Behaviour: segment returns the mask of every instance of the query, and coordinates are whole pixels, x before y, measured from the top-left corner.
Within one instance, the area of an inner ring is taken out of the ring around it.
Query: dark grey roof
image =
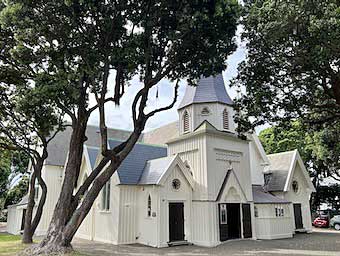
[[[269,173],[265,173],[265,187],[267,191],[273,191],[271,192],[278,191],[284,191],[284,187],[287,179],[288,173],[288,171],[284,170],[276,170]]]
[[[141,177],[143,172],[144,167],[145,167],[148,160],[159,158],[167,156],[167,151],[166,147],[149,145],[137,143],[133,148],[126,158],[117,170],[120,181],[120,184],[124,184],[129,185],[137,184]],[[115,140],[109,140],[109,144],[110,148],[114,148],[116,146],[121,143],[121,141]]]
[[[89,157],[89,159],[92,170],[94,169],[96,160],[99,152],[99,148],[89,147],[87,149]]]
[[[205,77],[201,78],[196,86],[187,86],[185,94],[178,108],[179,109],[194,103],[199,103],[218,102],[231,105],[233,102],[227,92],[224,83],[223,79],[222,74],[219,74],[215,76]]]
[[[48,148],[48,157],[45,162],[45,164],[49,165],[64,166],[68,152],[70,136],[71,136],[72,128],[68,127],[63,131],[58,133],[54,139],[49,143]],[[95,126],[91,126],[89,125],[86,131],[87,141],[84,143],[88,146],[99,147],[101,142],[100,137],[99,128]],[[126,131],[117,129],[108,129],[108,138],[118,139],[122,140],[128,138],[131,133],[130,131]]]
[[[290,202],[275,196],[274,195],[270,193],[265,191],[263,187],[259,185],[252,185],[252,189],[253,199],[254,203],[263,204],[277,204],[290,203]]]
[[[138,183],[138,184],[145,185],[157,184],[160,179],[176,156],[170,156],[168,157],[164,157],[151,160],[147,161],[147,162],[143,171],[143,173]]]
[[[293,160],[295,151],[287,151],[289,152],[285,152],[268,155],[268,158],[270,162],[270,165],[266,168],[265,175],[265,189],[268,191],[284,191],[284,189],[290,168],[291,164]]]

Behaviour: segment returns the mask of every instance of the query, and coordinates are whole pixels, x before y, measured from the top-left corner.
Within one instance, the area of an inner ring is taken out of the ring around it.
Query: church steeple
[[[203,77],[198,81],[197,86],[187,86],[185,94],[178,108],[179,118],[180,123],[179,127],[182,134],[194,131],[202,122],[206,120],[208,121],[219,130],[234,132],[235,128],[233,120],[233,107],[232,109],[233,102],[227,92],[223,80],[222,74],[215,75],[217,76]]]
[[[215,76],[206,77],[202,77],[198,82],[197,86],[187,86],[185,94],[178,108],[180,109],[192,104],[203,103],[210,103],[212,102],[225,104],[232,105],[233,103],[225,88],[222,74],[219,74]]]

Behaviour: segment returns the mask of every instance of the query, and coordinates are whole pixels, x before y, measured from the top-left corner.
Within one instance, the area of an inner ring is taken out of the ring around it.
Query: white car
[[[336,230],[340,230],[340,215],[335,215],[330,221],[330,227],[334,227]]]

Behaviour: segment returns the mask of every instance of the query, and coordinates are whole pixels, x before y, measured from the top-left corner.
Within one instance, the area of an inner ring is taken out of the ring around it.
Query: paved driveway
[[[156,256],[160,255],[175,256],[183,255],[186,256],[202,256],[213,255],[236,256],[274,256],[278,255],[291,256],[331,256],[340,255],[340,232],[325,230],[317,230],[310,234],[297,234],[293,239],[269,240],[256,240],[258,241],[249,240],[229,241],[215,248],[206,248],[195,246],[182,246],[158,249],[139,245],[127,245],[117,246],[77,239],[72,243],[75,249],[89,255],[98,256],[107,256],[111,255],[128,256],[141,256],[145,255]]]

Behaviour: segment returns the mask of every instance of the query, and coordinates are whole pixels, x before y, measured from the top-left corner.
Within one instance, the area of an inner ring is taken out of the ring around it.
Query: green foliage
[[[9,152],[5,150],[1,150],[0,153],[0,200],[4,196],[8,188],[9,177],[11,173],[11,163],[10,152]]]
[[[298,149],[310,175],[313,179],[313,183],[316,188],[316,192],[312,198],[312,207],[315,209],[322,203],[327,201],[335,205],[337,195],[338,191],[338,187],[334,186],[328,188],[320,186],[320,182],[325,178],[330,176],[340,181],[340,160],[339,162],[340,151],[339,147],[340,143],[340,126],[327,127],[321,131],[315,131],[302,124],[301,122],[295,121],[288,125],[274,126],[266,129],[260,132],[259,137],[266,152],[268,154],[276,153]]]
[[[18,1],[7,1],[0,14],[0,23],[2,36],[3,54],[9,64],[0,69],[0,77],[7,80],[8,84],[22,84],[26,91],[28,84],[34,81],[34,92],[27,97],[29,101],[19,110],[30,109],[30,103],[36,108],[42,102],[51,100],[69,109],[76,108],[80,98],[79,83],[87,83],[85,87],[94,92],[100,90],[108,60],[110,69],[115,69],[119,75],[117,82],[124,86],[132,75],[138,74],[142,80],[146,76],[154,75],[156,79],[166,77],[172,80],[185,77],[192,81],[200,76],[222,71],[226,67],[225,60],[236,47],[234,39],[239,12],[237,0],[199,1],[171,1],[167,0],[147,1],[41,1]],[[42,109],[29,114],[40,116],[49,113],[42,104]],[[18,74],[15,73],[17,67],[22,71]],[[125,91],[121,88],[117,91],[121,94]],[[115,101],[119,104],[119,96]]]
[[[300,118],[305,122],[315,125],[323,124],[332,126],[340,121],[340,4],[338,0],[327,0],[323,1],[305,0],[300,1],[294,0],[285,1],[269,0],[252,1],[245,1],[245,15],[243,20],[244,30],[243,36],[247,41],[247,60],[242,63],[239,69],[239,74],[234,82],[234,86],[245,86],[247,93],[238,102],[238,106],[241,110],[237,118],[240,125],[240,131],[246,131],[264,123],[275,123]]]
[[[331,185],[327,185],[319,186],[316,194],[313,199],[317,202],[317,205],[324,203],[328,204],[331,208],[332,210],[339,211],[340,209],[340,185],[338,184],[335,184]]]
[[[9,205],[15,204],[19,202],[27,193],[28,192],[29,180],[27,176],[23,176],[22,178],[17,185],[12,188],[8,190],[5,201],[5,208]]]

